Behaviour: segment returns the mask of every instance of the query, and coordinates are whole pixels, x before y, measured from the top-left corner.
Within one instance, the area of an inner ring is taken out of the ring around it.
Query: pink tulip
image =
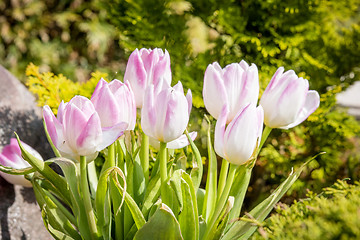
[[[185,147],[189,145],[190,143],[186,135],[184,134],[178,138],[172,141],[167,143],[166,147],[169,149],[180,149]],[[153,138],[149,138],[150,145],[156,149],[159,150],[160,148],[160,142]],[[190,132],[189,135],[193,142],[195,140],[197,136],[197,132]]]
[[[0,156],[0,164],[6,167],[10,167],[16,169],[22,169],[27,168],[32,166],[22,158],[20,148],[18,144],[17,139],[11,138],[9,145],[5,145]],[[32,187],[31,182],[25,179],[23,175],[13,175],[1,172],[0,173],[1,176],[10,183],[16,185],[21,185],[25,187]],[[31,147],[25,143],[21,142],[26,151],[27,151],[35,157],[39,159],[43,160],[39,153]]]
[[[284,73],[284,68],[280,67],[275,73],[261,98],[260,103],[264,110],[264,122],[268,127],[273,128],[289,129],[303,122],[307,117],[317,109],[320,103],[320,98],[318,92],[311,90],[309,92],[309,85],[308,80],[298,77],[292,69]]]
[[[227,122],[228,123],[234,118],[238,111],[248,103],[252,103],[256,104],[258,100],[259,90],[259,84],[258,69],[254,63],[250,66],[243,60],[239,63],[233,63],[222,69],[220,65],[216,62],[208,66],[205,72],[204,78],[203,95],[204,103],[207,110],[217,120],[224,104],[228,104],[229,112]]]
[[[217,121],[215,131],[215,150],[217,154],[225,159],[232,164],[239,165],[246,163],[256,150],[261,140],[263,125],[263,121],[264,115],[262,107],[260,106],[256,108],[255,104],[250,104],[239,110],[239,111],[233,120],[226,126],[226,122],[229,112],[227,105],[224,106],[218,120]]]
[[[190,89],[185,98],[181,82],[180,82],[173,87],[167,86],[160,90],[155,89],[153,85],[148,88],[145,94],[144,103],[141,114],[141,124],[143,132],[147,135],[161,142],[168,143],[178,138],[182,135],[188,124],[192,101],[191,93]]]
[[[136,111],[135,98],[132,90],[128,81],[124,83],[116,79],[108,83],[104,79],[100,79],[92,96],[91,100],[96,110],[99,115],[102,127],[111,127],[117,124],[124,122],[128,124],[127,130],[132,130],[135,128],[136,118]]]
[[[161,86],[165,80],[170,86],[172,77],[171,73],[170,62],[170,58],[169,54],[166,49],[164,53],[161,49],[156,48],[152,50],[143,48],[139,50],[136,48],[130,56],[127,64],[124,76],[124,81],[129,81],[135,96],[136,104],[137,108],[141,108],[143,104],[143,100],[146,88],[152,84],[156,86],[161,83]]]
[[[97,153],[114,142],[119,136],[121,136],[128,125],[125,123],[120,123],[110,127],[101,128],[101,121],[99,116],[90,100],[82,96],[76,96],[67,103],[61,103],[58,109],[57,119],[47,104],[43,109],[43,114],[47,130],[54,145],[63,156],[79,161],[79,156],[88,156],[88,161],[92,160],[96,157]]]

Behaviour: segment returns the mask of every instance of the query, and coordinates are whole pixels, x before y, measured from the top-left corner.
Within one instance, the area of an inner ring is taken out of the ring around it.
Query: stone
[[[52,156],[51,148],[47,141],[43,127],[41,113],[41,109],[36,105],[35,98],[17,78],[0,65],[0,151],[4,145],[9,143],[10,138],[15,136],[14,131],[19,135],[21,140],[34,148],[46,159]],[[29,240],[34,239],[38,240],[53,239],[47,231],[43,223],[40,209],[36,201],[34,193],[32,188],[26,188],[10,184],[0,177],[0,239],[4,240],[13,239],[27,239]]]
[[[337,103],[341,106],[347,108],[349,114],[355,116],[359,121],[360,119],[360,81],[357,81],[343,92],[337,94]]]

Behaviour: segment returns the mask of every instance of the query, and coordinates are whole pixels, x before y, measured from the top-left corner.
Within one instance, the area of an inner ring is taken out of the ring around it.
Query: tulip
[[[215,131],[215,150],[217,154],[225,159],[232,164],[239,165],[246,163],[257,149],[260,143],[263,126],[264,113],[261,106],[257,107],[252,103],[239,110],[239,111],[233,120],[226,126],[226,120],[230,112],[227,105],[224,106],[218,120],[217,121]]]
[[[170,58],[169,54],[166,49],[164,53],[161,49],[156,48],[152,50],[143,48],[139,50],[135,49],[130,56],[127,64],[124,76],[124,81],[129,81],[135,96],[136,105],[139,109],[143,106],[143,101],[146,88],[152,84],[156,87],[159,83],[161,85],[166,81],[170,86],[172,77],[171,73],[170,62]]]
[[[127,130],[132,130],[135,128],[136,116],[136,111],[135,98],[132,90],[128,81],[124,83],[116,79],[108,83],[104,79],[100,79],[97,85],[91,98],[91,100],[100,118],[101,123],[101,127],[111,127],[117,124],[124,122],[128,124]]]
[[[82,96],[76,96],[67,103],[61,102],[58,111],[57,117],[56,118],[48,105],[44,106],[43,111],[43,115],[48,133],[54,145],[63,156],[79,161],[80,156],[88,156],[87,160],[90,161],[94,159],[101,150],[113,143],[116,139],[122,135],[128,124],[124,123],[120,123],[110,127],[101,127],[101,120],[94,106],[90,100]]]
[[[261,98],[260,103],[264,110],[264,121],[266,126],[273,128],[289,129],[301,123],[312,113],[317,109],[320,103],[320,99],[319,95],[316,91],[312,90],[309,91],[309,85],[308,80],[298,77],[292,69],[284,73],[284,68],[280,67],[276,72],[265,90]]]
[[[180,149],[185,147],[189,145],[190,143],[186,135],[184,134],[178,138],[166,144],[166,148],[171,149]],[[160,149],[160,142],[153,138],[150,138],[149,141],[152,147],[153,147],[158,150]],[[195,140],[197,136],[197,132],[190,132],[189,135],[193,142]]]
[[[156,90],[154,85],[152,85],[147,89],[141,114],[141,124],[143,132],[147,135],[161,142],[168,143],[180,137],[183,133],[188,123],[192,100],[191,91],[189,90],[185,98],[181,82],[180,82],[173,87],[167,86],[161,90]]]
[[[11,138],[9,145],[5,145],[0,155],[0,164],[6,167],[10,167],[14,169],[22,169],[27,168],[32,166],[22,158],[21,154],[21,150],[19,146],[16,138]],[[25,179],[23,175],[13,175],[5,173],[0,171],[0,175],[6,180],[10,183],[16,185],[21,185],[25,187],[32,187],[31,182]],[[43,160],[39,153],[31,147],[25,143],[21,142],[26,151],[27,151],[35,157],[39,159]]]
[[[259,90],[259,81],[257,65],[253,64],[250,66],[243,60],[239,63],[233,63],[222,69],[220,65],[216,62],[208,66],[205,72],[204,78],[203,95],[204,103],[207,110],[215,119],[218,119],[223,106],[227,103],[229,111],[227,122],[228,123],[234,118],[240,109],[248,103],[252,103],[256,104],[258,100]]]

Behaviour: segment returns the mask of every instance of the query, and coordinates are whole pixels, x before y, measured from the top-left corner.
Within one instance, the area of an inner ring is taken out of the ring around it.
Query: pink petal
[[[224,83],[222,77],[222,70],[220,71],[213,66],[214,65],[209,65],[206,70],[204,76],[203,97],[205,106],[208,112],[216,119],[219,117],[222,108],[224,104],[228,104],[228,97]],[[219,64],[215,64],[216,67]]]
[[[85,156],[93,154],[97,151],[97,147],[101,142],[102,131],[101,126],[100,119],[97,113],[95,112],[90,118],[87,122],[85,126],[83,127],[82,131],[76,141],[76,152],[81,156]]]
[[[94,98],[98,98],[97,97],[100,92],[100,90],[103,86],[108,84],[107,81],[106,81],[102,78],[101,78],[98,83],[91,97],[92,102],[94,103],[93,100]]]
[[[55,146],[57,146],[59,141],[63,140],[58,138],[58,132],[63,130],[60,123],[57,118],[56,118],[48,105],[45,105],[43,108],[43,116],[45,123],[46,128],[52,141]],[[59,115],[62,116],[62,114]]]
[[[188,102],[188,111],[189,117],[191,112],[192,106],[192,93],[190,89],[189,88],[186,96],[186,98]]]
[[[102,141],[97,147],[97,151],[100,151],[107,147],[113,143],[122,135],[123,135],[124,131],[127,129],[128,125],[127,123],[120,123],[112,127],[102,129]]]
[[[190,143],[186,135],[184,134],[178,138],[172,141],[167,143],[167,148],[172,149],[177,149],[184,148],[184,147],[189,145]],[[190,135],[190,137],[193,141],[195,140],[197,136],[197,132],[192,132],[188,134]]]
[[[226,123],[229,112],[227,105],[224,105],[218,119],[216,123],[214,141],[214,148],[216,153],[223,158],[225,158],[224,147],[224,139]]]
[[[311,90],[307,92],[307,94],[304,106],[303,107],[299,113],[296,120],[291,124],[287,125],[289,126],[282,127],[282,129],[288,129],[298,125],[308,118],[319,106],[320,102],[320,97],[317,91]]]

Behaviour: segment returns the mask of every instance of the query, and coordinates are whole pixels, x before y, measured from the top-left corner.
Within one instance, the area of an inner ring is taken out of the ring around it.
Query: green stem
[[[90,233],[93,240],[97,239],[98,233],[95,220],[95,215],[92,206],[90,196],[88,181],[87,176],[87,167],[86,156],[80,156],[80,190],[82,191],[82,195],[84,203],[86,216],[89,227]]]
[[[163,194],[165,189],[164,187],[166,183],[167,177],[167,158],[166,143],[162,142],[160,142],[160,148],[159,152],[160,158],[159,156],[160,164],[160,168],[161,186],[161,195],[163,196],[166,194]]]
[[[149,179],[149,138],[143,131],[142,136],[142,138],[140,154],[141,165],[142,167],[145,179],[145,185],[147,186]]]
[[[210,219],[210,221],[207,225],[205,233],[203,239],[207,239],[209,238],[211,233],[216,226],[214,226],[222,211],[227,202],[232,185],[238,165],[230,164],[230,167],[225,187],[218,202],[217,203],[215,211],[213,215]]]
[[[102,167],[100,175],[106,170],[111,167],[116,166],[115,155],[115,142],[106,148],[108,149],[108,155]]]
[[[257,155],[258,155],[264,144],[272,130],[273,129],[267,126],[265,126],[265,129],[263,131],[261,140],[258,150]]]
[[[224,189],[226,182],[226,180],[228,172],[229,166],[229,162],[224,159],[223,158],[222,163],[220,173],[218,185],[217,197],[217,201],[219,201],[220,198]]]

